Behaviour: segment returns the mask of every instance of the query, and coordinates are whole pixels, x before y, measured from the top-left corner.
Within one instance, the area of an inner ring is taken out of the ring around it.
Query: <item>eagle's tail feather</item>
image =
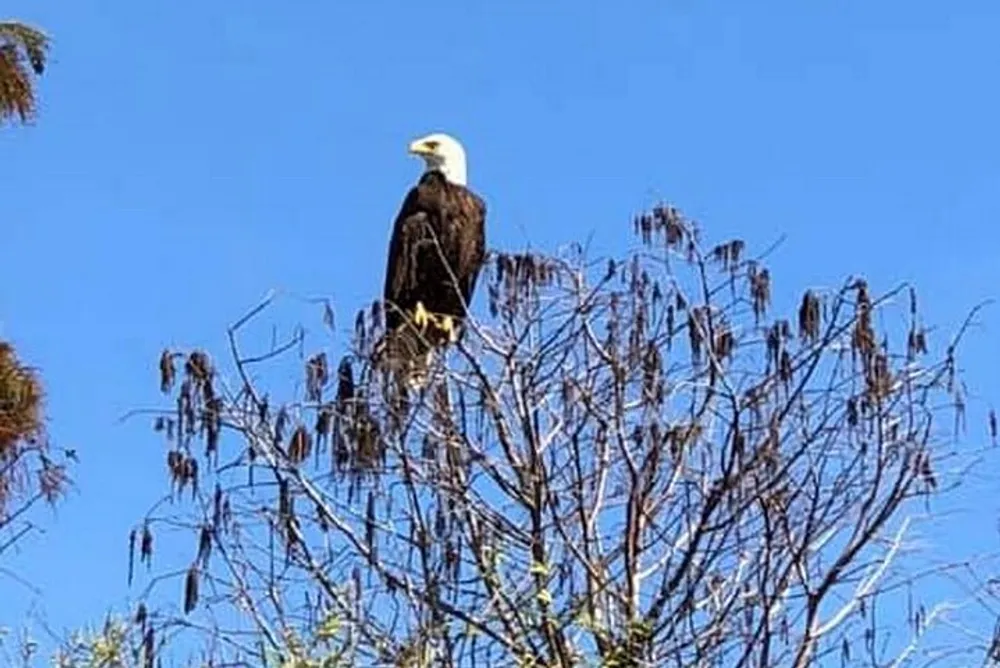
[[[388,331],[375,344],[372,351],[373,367],[385,373],[386,380],[396,387],[390,394],[420,393],[427,385],[437,348],[454,344],[462,335],[462,320],[452,315],[428,311],[422,303],[418,302],[412,313],[405,315],[405,323]]]
[[[434,354],[434,349],[419,332],[408,326],[403,326],[396,330],[388,332],[374,345],[372,354],[373,366],[387,373],[394,383],[411,391],[418,391],[426,386]]]
[[[434,350],[430,347],[424,355],[418,355],[408,360],[408,367],[405,372],[405,381],[409,390],[416,393],[424,389],[427,385],[429,377],[429,371],[433,362]]]

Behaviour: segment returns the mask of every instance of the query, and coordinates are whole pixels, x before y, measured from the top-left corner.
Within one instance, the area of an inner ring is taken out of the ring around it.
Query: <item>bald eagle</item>
[[[485,224],[486,206],[482,198],[467,187],[466,152],[457,140],[445,134],[434,133],[413,141],[408,152],[423,159],[427,168],[416,185],[410,189],[394,222],[389,245],[383,295],[387,345],[382,348],[395,366],[405,372],[407,384],[414,388],[422,385],[435,347],[455,342],[462,334],[466,309],[472,298],[485,257]]]

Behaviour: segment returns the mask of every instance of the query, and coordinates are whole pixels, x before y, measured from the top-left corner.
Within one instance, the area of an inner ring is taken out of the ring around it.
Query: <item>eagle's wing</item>
[[[404,321],[398,310],[404,308],[409,301],[408,296],[417,282],[418,260],[417,252],[428,220],[428,214],[420,206],[419,186],[415,186],[408,192],[395,221],[390,241],[383,294],[384,299],[388,302],[385,307],[386,323],[389,328],[394,328]]]
[[[386,325],[393,329],[405,320],[399,310],[407,311],[413,308],[418,300],[424,300],[426,308],[460,315],[462,311],[458,294],[468,307],[485,257],[484,224],[485,204],[477,195],[463,187],[442,187],[442,177],[430,172],[407,195],[394,224],[389,250],[383,295],[386,302]],[[451,275],[457,279],[457,296],[452,290]]]

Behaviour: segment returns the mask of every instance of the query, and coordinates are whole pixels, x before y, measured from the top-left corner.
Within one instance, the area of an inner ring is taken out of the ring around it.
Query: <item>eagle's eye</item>
[[[436,150],[440,146],[440,142],[435,140],[429,140],[425,142],[425,144],[429,150]]]

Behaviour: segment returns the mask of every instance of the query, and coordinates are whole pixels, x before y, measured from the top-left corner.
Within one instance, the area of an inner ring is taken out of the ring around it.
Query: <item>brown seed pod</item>
[[[288,449],[288,456],[293,464],[298,465],[308,457],[311,452],[312,446],[312,438],[309,432],[304,425],[300,425],[294,431],[291,438]]]
[[[717,328],[713,345],[713,353],[719,361],[725,361],[731,357],[735,347],[735,339],[732,332],[725,323],[720,323]]]
[[[687,327],[688,326],[689,340],[693,363],[696,365],[700,363],[701,359],[702,334],[701,325],[703,324],[702,311],[699,309],[694,309],[689,312]]]
[[[766,342],[769,364],[773,364],[776,369],[780,362],[781,341],[780,330],[776,324],[767,330],[766,338]]]
[[[217,481],[215,488],[213,499],[213,517],[212,522],[213,526],[217,531],[220,526],[221,522],[221,509],[223,497],[223,493],[221,487]]]
[[[367,333],[367,329],[364,309],[359,309],[357,312],[355,322],[355,340],[359,349],[364,349],[366,346],[368,338]]]
[[[306,384],[307,400],[317,402],[321,401],[323,388],[328,381],[328,368],[327,357],[325,353],[319,353],[307,361],[306,366]]]
[[[221,398],[215,397],[207,403],[204,413],[203,424],[205,431],[206,457],[218,452],[219,437],[221,432],[221,416],[223,403]]]
[[[931,464],[929,454],[923,453],[918,458],[919,473],[927,486],[931,491],[937,488],[937,482]]]
[[[767,308],[770,304],[771,294],[771,288],[769,271],[766,269],[758,269],[757,264],[751,264],[748,274],[752,304],[755,317],[758,321],[766,312]]]
[[[915,327],[910,330],[908,337],[907,346],[908,355],[911,360],[915,358],[917,354],[926,354],[927,350],[926,335],[924,330]]]
[[[181,436],[181,426],[182,424],[188,434],[193,434],[195,430],[195,414],[191,380],[184,380],[181,385],[181,389],[177,398],[177,410],[179,421],[178,436]]]
[[[129,550],[128,573],[127,581],[129,586],[131,586],[134,572],[134,558],[135,546],[137,535],[135,529],[131,529],[129,536]]]
[[[184,611],[187,615],[196,608],[199,595],[199,573],[196,565],[192,565],[189,569],[185,578],[184,601]]]
[[[348,402],[355,397],[355,386],[353,370],[350,359],[346,356],[341,359],[338,368],[338,381],[336,398],[337,400],[337,410],[342,413],[346,412]]]
[[[792,380],[793,371],[793,367],[791,359],[791,356],[787,350],[782,350],[779,365],[779,377],[781,381],[787,384]]]
[[[144,668],[154,668],[155,651],[154,631],[152,627],[148,627],[145,632],[143,638]]]
[[[185,459],[184,468],[184,475],[187,482],[193,482],[196,486],[198,475],[198,462],[194,457],[190,456]]]
[[[379,331],[382,327],[383,321],[382,312],[383,314],[382,301],[374,300],[370,308],[370,318],[371,326],[374,331]]]
[[[189,356],[185,364],[185,373],[199,385],[206,382],[210,379],[212,372],[211,364],[208,355],[201,351],[194,351]]]
[[[812,291],[807,291],[803,296],[799,311],[799,333],[801,338],[811,343],[815,343],[819,337],[820,323],[820,300]]]
[[[178,450],[172,450],[167,453],[167,465],[171,476],[172,482],[180,482],[183,477],[183,453]]]
[[[292,507],[293,503],[291,495],[289,483],[287,478],[282,478],[279,483],[278,514],[282,517],[286,517],[293,512]]]
[[[173,356],[169,349],[164,349],[161,355],[159,364],[160,374],[160,384],[161,392],[165,394],[172,389],[175,378],[176,372],[173,361]]]
[[[198,559],[204,567],[207,567],[209,558],[211,553],[212,541],[212,533],[210,527],[207,525],[203,525],[199,534]]]
[[[376,518],[375,505],[375,497],[373,493],[369,491],[367,502],[365,525],[366,546],[371,556],[373,564],[377,557],[377,547],[375,533],[375,522]]]
[[[324,325],[333,331],[335,328],[335,313],[333,308],[329,301],[324,301],[323,319]]]
[[[317,445],[321,447],[327,440],[331,432],[333,422],[334,408],[329,404],[325,404],[317,411],[314,429],[317,441]]]
[[[275,421],[275,425],[274,429],[275,433],[275,443],[279,444],[283,441],[285,429],[289,418],[287,410],[283,405],[279,410]]]
[[[713,248],[710,253],[712,260],[720,264],[721,271],[731,271],[738,264],[743,242],[738,240],[724,243],[718,245]]]
[[[140,561],[146,563],[148,568],[151,566],[151,561],[153,550],[153,535],[148,524],[144,524],[142,534],[140,548]]]

